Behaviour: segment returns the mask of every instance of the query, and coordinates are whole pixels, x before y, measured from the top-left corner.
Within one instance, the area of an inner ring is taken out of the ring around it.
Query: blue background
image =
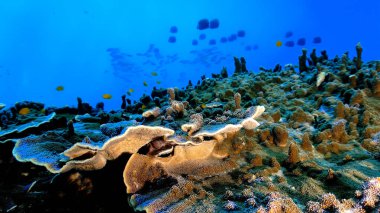
[[[106,109],[119,109],[121,102],[120,96],[132,88],[136,91],[129,97],[134,100],[144,93],[150,94],[152,87],[184,87],[190,79],[195,83],[204,74],[209,77],[214,73],[219,73],[222,67],[226,66],[229,73],[233,72],[233,56],[245,56],[249,70],[257,72],[259,67],[273,68],[277,63],[284,65],[288,63],[298,64],[297,57],[301,52],[302,46],[286,47],[276,47],[275,43],[279,40],[284,43],[290,40],[296,41],[300,38],[306,38],[306,47],[310,52],[314,47],[319,51],[326,49],[330,58],[349,50],[351,59],[355,54],[355,44],[360,41],[364,49],[363,60],[379,60],[380,48],[380,24],[378,15],[380,8],[380,0],[363,1],[353,0],[348,1],[268,0],[241,0],[227,1],[223,0],[159,1],[97,0],[14,0],[8,1],[2,0],[0,4],[0,103],[11,104],[18,101],[27,100],[42,102],[49,106],[76,105],[76,96],[93,105],[101,101],[105,102]],[[220,25],[218,29],[197,30],[197,22],[203,18],[219,20]],[[237,32],[245,29],[246,36],[225,44],[219,43],[220,38]],[[202,33],[207,35],[206,40],[200,41],[198,46],[193,46],[191,42]],[[322,38],[321,44],[313,44],[312,40],[316,35]],[[108,101],[102,98],[103,93],[109,93],[114,97]],[[178,33],[172,34],[169,30],[173,25],[178,27]],[[168,37],[175,35],[177,43],[168,43]],[[208,45],[209,39],[217,39],[217,45]],[[117,54],[110,55],[109,48],[117,48]],[[293,37],[284,38],[287,31],[293,31]],[[259,49],[246,51],[246,46],[255,46]],[[64,86],[64,91],[60,92],[55,90],[58,85]],[[152,71],[158,72],[158,76],[151,76]],[[142,85],[145,80],[148,86]],[[157,85],[157,80],[162,82]]]

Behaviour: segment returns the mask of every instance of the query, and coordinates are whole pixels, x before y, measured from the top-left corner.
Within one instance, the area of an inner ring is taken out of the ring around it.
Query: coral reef
[[[280,66],[257,73],[247,72],[245,58],[235,58],[235,74],[229,77],[225,68],[221,72],[185,88],[154,89],[151,96],[146,95],[134,103],[127,103],[123,96],[121,109],[106,113],[100,105],[94,109],[78,98],[78,107],[49,108],[30,102],[0,109],[2,152],[11,150],[14,157],[21,162],[42,166],[58,176],[52,182],[67,178],[59,184],[73,186],[78,194],[95,195],[103,185],[107,189],[119,189],[112,196],[123,198],[122,203],[129,204],[135,211],[158,212],[222,212],[226,211],[245,212],[377,212],[380,208],[380,111],[378,62],[363,62],[361,46],[354,60],[349,59],[348,54],[329,60],[326,51],[322,51],[319,57],[314,49],[308,58],[304,48],[299,59],[299,72],[291,65]],[[38,181],[27,187],[29,192],[35,190],[55,191],[57,186]],[[42,168],[36,167],[42,177],[51,177]],[[31,111],[24,115],[18,114],[19,110],[26,107]],[[18,203],[22,203],[17,196],[9,195]],[[20,164],[10,161],[9,165]],[[102,197],[111,197],[102,193]]]

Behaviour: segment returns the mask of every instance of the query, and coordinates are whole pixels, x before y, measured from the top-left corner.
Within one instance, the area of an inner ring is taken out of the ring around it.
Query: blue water
[[[342,1],[269,0],[265,1],[251,0],[236,0],[232,1],[216,0],[169,1],[89,0],[76,1],[72,0],[17,0],[0,2],[0,102],[10,105],[18,101],[27,100],[42,102],[49,106],[76,105],[76,96],[93,105],[103,100],[107,109],[119,109],[121,102],[120,96],[126,93],[130,88],[135,89],[129,99],[135,100],[144,93],[149,94],[153,87],[184,87],[190,79],[195,84],[203,74],[210,78],[211,73],[219,73],[224,65],[229,73],[233,73],[233,56],[245,56],[249,70],[257,72],[259,67],[273,68],[277,64],[297,63],[297,58],[302,48],[322,50],[326,49],[330,58],[349,50],[351,58],[355,55],[355,44],[360,41],[364,49],[363,60],[378,60],[380,55],[380,22],[377,14],[380,9],[380,1],[375,0],[361,1],[356,0]],[[219,20],[218,28],[200,30],[196,28],[200,19]],[[237,35],[239,31],[244,31],[245,37],[236,36],[236,40],[221,43],[221,38]],[[106,93],[112,94],[112,99],[106,100],[101,97]],[[304,46],[297,45],[297,41],[304,38],[306,42]],[[284,43],[294,41],[295,47],[286,47]],[[315,37],[321,37],[321,43],[317,44],[312,42]],[[56,87],[62,85],[64,91],[57,91]],[[284,44],[280,47],[276,47],[277,40]],[[174,25],[177,29],[176,33],[171,32]],[[199,39],[201,34],[206,35],[205,39]],[[152,76],[151,72],[157,72],[158,76]],[[194,47],[193,42],[199,44]]]

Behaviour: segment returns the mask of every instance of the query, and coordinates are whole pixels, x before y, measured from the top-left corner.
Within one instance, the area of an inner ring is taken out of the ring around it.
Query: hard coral
[[[192,135],[193,133],[197,131],[202,127],[203,123],[203,118],[202,114],[198,113],[197,113],[190,116],[190,123],[182,125],[181,128],[183,131],[188,133],[188,135]]]
[[[145,118],[157,118],[161,113],[161,109],[158,107],[154,107],[154,108],[146,111],[141,115]]]
[[[70,160],[61,168],[51,172],[64,172],[68,171],[72,169],[87,170],[91,170],[100,169],[104,167],[107,160],[112,160],[117,158],[123,153],[136,153],[140,148],[149,143],[161,138],[165,138],[169,136],[175,134],[173,130],[161,127],[156,127],[144,126],[140,125],[142,126],[129,127],[125,133],[121,135],[113,137],[107,141],[100,147],[85,143],[78,143],[73,146],[67,150],[63,154]],[[90,157],[83,160],[76,160],[74,159],[89,153],[91,153]]]

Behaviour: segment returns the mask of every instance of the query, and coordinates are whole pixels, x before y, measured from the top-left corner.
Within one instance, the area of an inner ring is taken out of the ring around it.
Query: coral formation
[[[259,73],[247,72],[245,59],[235,58],[235,74],[228,77],[226,69],[210,78],[204,77],[198,84],[190,85],[184,89],[155,89],[150,97],[146,95],[134,103],[126,104],[123,98],[122,109],[106,113],[100,105],[95,109],[78,99],[78,107],[48,108],[42,114],[43,105],[26,103],[0,109],[2,146],[14,142],[13,154],[18,161],[27,162],[46,167],[50,172],[66,176],[79,187],[78,192],[95,193],[100,186],[92,183],[103,170],[121,181],[122,195],[128,196],[130,206],[136,211],[157,212],[220,212],[224,211],[265,212],[373,212],[379,211],[380,183],[380,112],[379,108],[380,78],[376,62],[362,62],[361,53],[352,61],[347,55],[329,60],[326,51],[322,51],[319,57],[314,49],[308,58],[304,48],[298,62],[301,73],[297,73],[293,65],[277,66],[273,69],[264,69]],[[108,188],[114,188],[116,181],[102,180]],[[25,106],[31,111],[24,115],[17,114]],[[142,107],[150,110],[143,112]]]
[[[187,132],[190,136],[195,132],[197,131],[202,127],[203,123],[203,118],[202,114],[198,113],[197,113],[190,116],[190,123],[181,125],[181,129],[185,132]]]

